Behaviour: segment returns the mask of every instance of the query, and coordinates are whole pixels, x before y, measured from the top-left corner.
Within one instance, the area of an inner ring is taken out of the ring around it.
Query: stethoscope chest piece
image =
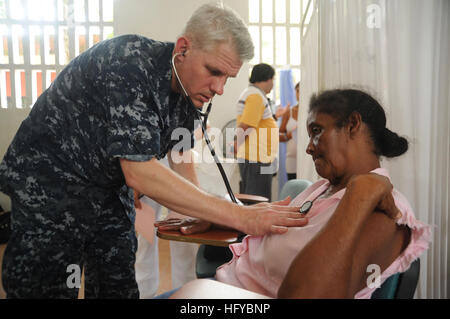
[[[313,203],[311,202],[313,201],[306,201],[305,204],[304,202],[300,208],[300,213],[305,215],[305,214],[309,213],[308,212],[311,208]]]

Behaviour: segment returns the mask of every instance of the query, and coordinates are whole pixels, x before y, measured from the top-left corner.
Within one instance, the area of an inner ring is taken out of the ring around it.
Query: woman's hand
[[[183,234],[188,235],[190,234],[206,232],[208,230],[212,227],[212,223],[200,219],[194,218],[186,218],[182,219],[178,218],[171,218],[161,221],[155,222],[154,225],[156,227],[160,230],[179,230]]]
[[[382,212],[394,220],[399,219],[402,215],[399,209],[397,208],[392,194],[393,186],[387,177],[374,173],[355,175],[349,182],[347,189],[350,191],[355,191],[360,192],[361,196],[367,196],[368,199],[373,201],[374,210]]]
[[[277,108],[275,114],[276,119],[278,119],[284,115],[290,107],[290,103],[288,103],[286,107],[285,105],[284,107],[280,105]]]

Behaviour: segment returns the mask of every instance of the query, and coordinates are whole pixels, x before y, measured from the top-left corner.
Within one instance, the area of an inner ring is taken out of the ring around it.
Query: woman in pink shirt
[[[293,227],[283,234],[245,237],[242,243],[230,245],[233,255],[232,260],[217,269],[216,280],[271,297],[286,298],[370,298],[376,287],[370,279],[376,269],[380,271],[379,285],[392,274],[406,271],[410,265],[427,248],[431,237],[430,227],[416,220],[407,199],[391,185],[387,170],[380,167],[380,155],[390,158],[404,154],[408,148],[407,140],[386,128],[386,119],[384,111],[380,104],[368,94],[358,90],[347,89],[325,91],[311,98],[307,123],[308,134],[310,139],[306,152],[311,155],[317,172],[323,179],[317,182],[295,198],[289,205],[301,207],[300,211],[308,218],[308,224],[302,227]]]

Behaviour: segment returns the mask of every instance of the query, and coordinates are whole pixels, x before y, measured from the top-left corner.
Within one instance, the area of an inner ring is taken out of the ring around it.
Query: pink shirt
[[[233,255],[232,260],[218,268],[216,274],[216,280],[232,285],[246,289],[275,298],[282,281],[285,276],[292,261],[304,247],[328,222],[345,192],[345,188],[329,197],[315,200],[313,205],[308,214],[309,222],[306,226],[289,228],[288,232],[282,235],[248,236],[240,243],[229,245]],[[418,258],[428,247],[431,237],[430,226],[415,219],[413,212],[407,200],[401,193],[394,189],[393,193],[396,205],[402,213],[403,217],[396,222],[400,225],[408,225],[411,230],[411,239],[409,245],[381,275],[381,284],[394,273],[406,271],[414,260]],[[323,179],[317,182],[300,194],[291,202],[291,206],[301,206],[304,202],[315,199],[323,193],[329,186],[329,182]],[[375,288],[366,287],[356,294],[354,298],[370,298]],[[389,177],[386,169],[380,168],[372,171],[372,172]]]

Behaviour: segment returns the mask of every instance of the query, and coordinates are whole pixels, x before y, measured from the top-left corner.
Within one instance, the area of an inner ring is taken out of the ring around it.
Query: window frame
[[[258,22],[251,21],[251,17],[254,16],[251,11],[251,0],[249,0],[248,3],[249,12],[248,17],[248,28],[258,28],[259,38],[256,40],[259,45],[254,49],[259,51],[255,53],[255,58],[249,62],[250,68],[250,73],[253,66],[259,63],[267,63],[273,66],[275,70],[275,77],[274,86],[271,92],[271,99],[278,104],[280,99],[279,96],[280,71],[287,68],[293,70],[293,75],[299,77],[293,79],[295,84],[301,80],[301,51],[302,27],[302,22],[307,13],[305,12],[309,0],[299,0],[298,16],[300,20],[297,22],[291,22],[291,0],[285,0],[285,22],[276,22],[277,16],[277,4],[281,0],[272,0],[272,22],[263,22],[263,0],[253,0],[258,2]],[[283,27],[286,31],[286,64],[277,64],[277,58],[276,31],[277,27]],[[263,37],[262,30],[266,27],[270,27],[272,30],[272,51],[273,63],[262,60],[263,52]],[[292,44],[291,37],[291,29],[295,29],[298,28],[299,53],[300,55],[298,64],[292,63],[291,59],[290,50]]]
[[[37,99],[39,94],[46,90],[53,80],[68,63],[82,52],[76,53],[77,42],[85,42],[84,50],[105,39],[110,33],[114,35],[114,1],[110,0],[98,0],[98,21],[90,21],[90,5],[93,0],[50,0],[54,8],[54,15],[53,20],[31,20],[28,13],[28,0],[1,0],[4,17],[0,16],[0,26],[6,26],[7,34],[0,34],[1,47],[4,51],[0,53],[3,58],[7,50],[8,63],[0,63],[0,109],[13,108],[31,108]],[[39,39],[39,49],[40,63],[31,60],[31,48],[37,49],[30,44],[31,37],[30,27],[40,28]],[[23,19],[12,19],[11,1],[20,1],[23,9]],[[13,45],[13,26],[22,26],[24,35],[16,37],[21,44],[22,48]],[[104,21],[104,3],[107,1],[112,5],[112,21]],[[80,7],[84,6],[84,21],[75,21],[75,6]],[[43,51],[49,47],[53,47],[54,53],[54,63],[50,64],[45,59],[47,53]],[[46,41],[47,34],[45,33],[46,27],[53,28],[53,46]],[[23,63],[15,63],[14,59],[17,49],[23,52]],[[85,27],[85,33],[76,38],[76,30],[80,27]],[[61,51],[67,56],[64,62],[60,60]],[[97,27],[98,33],[91,32]],[[63,28],[68,31],[65,36]],[[7,49],[3,48],[6,41]],[[63,14],[61,21],[60,10]],[[26,75],[24,80],[22,71]],[[37,72],[41,73],[40,78]],[[108,30],[107,35],[104,30]]]

